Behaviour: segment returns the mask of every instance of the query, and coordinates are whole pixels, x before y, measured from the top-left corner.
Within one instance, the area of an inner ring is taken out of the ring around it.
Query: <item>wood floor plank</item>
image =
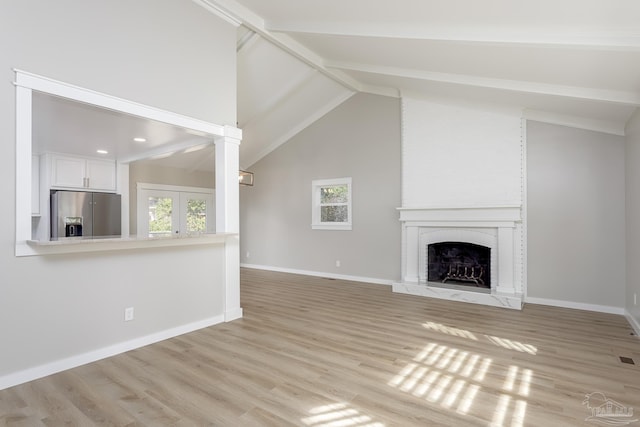
[[[15,426],[93,425],[106,426],[288,426],[331,427],[347,425],[356,427],[411,426],[585,426],[591,412],[584,403],[586,394],[598,392],[626,407],[640,411],[640,342],[622,316],[534,305],[516,311],[391,293],[387,286],[264,271],[243,269],[241,275],[241,301],[245,317],[236,321],[210,327],[22,385],[0,391],[0,425]],[[636,365],[621,363],[620,356],[634,358]]]

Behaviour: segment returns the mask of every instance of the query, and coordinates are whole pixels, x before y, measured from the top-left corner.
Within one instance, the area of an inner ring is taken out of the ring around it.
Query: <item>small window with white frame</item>
[[[317,180],[312,180],[312,229],[327,230],[352,230],[352,180],[349,176],[348,178]]]

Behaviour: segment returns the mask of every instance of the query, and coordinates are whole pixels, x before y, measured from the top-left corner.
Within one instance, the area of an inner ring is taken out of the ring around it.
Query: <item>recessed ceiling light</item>
[[[99,149],[98,148],[97,153],[102,154],[108,154],[108,151],[107,150]]]
[[[135,137],[133,140],[136,142],[146,142],[146,138],[139,137]]]

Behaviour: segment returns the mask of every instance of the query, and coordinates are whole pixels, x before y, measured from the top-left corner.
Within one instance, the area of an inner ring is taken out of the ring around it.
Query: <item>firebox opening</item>
[[[440,242],[427,245],[427,278],[428,282],[447,283],[483,288],[491,288],[490,266],[491,248],[483,246],[464,242]]]

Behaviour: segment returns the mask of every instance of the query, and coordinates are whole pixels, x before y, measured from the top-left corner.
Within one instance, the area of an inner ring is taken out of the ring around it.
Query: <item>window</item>
[[[343,178],[323,180],[316,180],[312,181],[312,229],[331,230],[352,230],[352,179],[350,178]]]
[[[149,218],[148,219],[148,232],[143,234],[148,234],[149,237],[165,235],[172,235],[174,227],[173,225],[177,222],[173,215],[179,211],[174,208],[174,200],[175,198],[171,192],[165,192],[168,194],[160,194],[148,195],[146,198]],[[142,225],[141,229],[145,229]]]
[[[138,212],[137,221],[138,235],[144,237],[199,234],[215,232],[214,194],[212,189],[185,187],[138,183],[138,188],[137,208]]]

